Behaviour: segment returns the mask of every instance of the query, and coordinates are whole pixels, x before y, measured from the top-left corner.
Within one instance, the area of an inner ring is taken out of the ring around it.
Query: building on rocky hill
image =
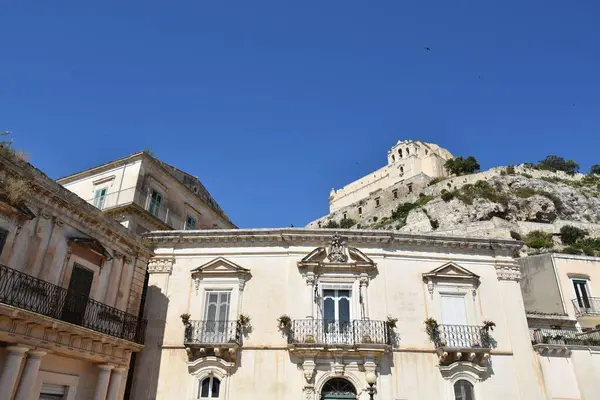
[[[0,399],[28,400],[35,399],[96,400],[119,400],[123,398],[128,367],[133,354],[143,349],[145,321],[138,317],[147,265],[153,251],[140,237],[54,181],[7,149],[0,148]]]
[[[522,275],[521,286],[530,334],[531,343],[537,355],[549,399],[596,399],[600,391],[600,303],[600,257],[563,254],[543,254],[519,259]]]
[[[154,157],[147,150],[58,179],[59,183],[117,220],[137,234],[155,230],[212,229],[227,229],[236,227],[203,185],[198,178],[180,170]]]
[[[529,337],[519,282],[519,266],[512,256],[521,244],[513,240],[408,235],[387,231],[341,230],[287,228],[279,229],[210,230],[150,232],[144,235],[156,248],[149,265],[150,276],[146,310],[149,322],[146,346],[135,375],[131,400],[202,399],[317,399],[369,399],[369,382],[374,380],[375,399],[448,400],[545,400]]]
[[[329,215],[309,223],[307,227],[316,228],[325,226],[329,220],[351,219],[358,222],[359,226],[374,223],[404,199],[418,193],[428,185],[432,179],[449,176],[444,167],[445,162],[453,157],[448,151],[434,144],[417,141],[407,140],[399,142],[388,151],[388,164],[382,168],[337,190],[332,189],[329,199],[330,209]]]
[[[332,189],[329,197],[330,213],[364,200],[369,199],[374,203],[379,196],[380,205],[394,199],[392,191],[396,190],[398,196],[424,186],[430,179],[447,176],[444,166],[445,162],[454,157],[448,151],[434,144],[420,141],[407,140],[398,142],[388,152],[387,165],[337,190]]]

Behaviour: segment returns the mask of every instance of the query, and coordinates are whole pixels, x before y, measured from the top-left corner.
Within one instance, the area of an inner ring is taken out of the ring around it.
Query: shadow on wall
[[[133,374],[133,379],[129,396],[125,396],[125,400],[153,400],[156,398],[158,381],[161,359],[161,347],[163,343],[169,299],[162,292],[160,288],[156,286],[149,286],[148,289],[145,307],[145,315],[148,320],[148,324],[146,333],[144,350],[136,355],[135,368]]]

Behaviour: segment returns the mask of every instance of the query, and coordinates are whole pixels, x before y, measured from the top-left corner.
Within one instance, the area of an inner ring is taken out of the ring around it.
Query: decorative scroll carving
[[[173,259],[158,259],[154,258],[149,261],[148,268],[149,273],[172,273]]]
[[[512,280],[517,282],[521,280],[521,276],[520,267],[517,265],[498,265],[498,264],[494,267],[496,268],[497,276],[498,280]]]
[[[335,262],[344,263],[348,261],[348,257],[346,253],[347,242],[345,241],[339,233],[335,233],[332,238],[332,240],[329,247],[329,251],[328,258],[330,262]]]

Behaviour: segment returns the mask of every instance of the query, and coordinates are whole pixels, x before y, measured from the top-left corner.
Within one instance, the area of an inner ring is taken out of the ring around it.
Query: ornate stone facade
[[[219,400],[246,398],[320,400],[325,393],[344,394],[367,400],[367,376],[376,375],[376,399],[454,399],[454,386],[464,381],[472,386],[477,399],[545,399],[537,378],[541,372],[532,368],[534,357],[524,321],[518,282],[497,276],[497,265],[512,265],[512,256],[521,244],[511,240],[499,240],[405,235],[392,232],[347,230],[336,232],[319,229],[293,229],[289,228],[228,231],[152,232],[146,239],[156,247],[156,259],[173,258],[172,273],[151,272],[149,283],[148,310],[157,313],[148,342],[156,344],[143,352],[139,362],[150,367],[135,375],[132,399],[194,398],[219,378]],[[464,302],[464,325],[457,325],[462,314],[443,316],[448,310],[445,296]],[[438,332],[428,336],[423,321],[429,318],[439,321]],[[241,329],[242,316],[251,318],[250,328]],[[487,320],[495,321],[494,330],[483,322]]]
[[[124,398],[125,378],[132,354],[142,350],[145,324],[138,314],[142,295],[147,263],[152,254],[152,249],[136,235],[5,149],[0,149],[0,344],[0,398],[37,399],[49,384],[63,389],[62,398],[69,400],[105,399],[118,400]],[[25,194],[16,199],[10,195],[16,184]]]

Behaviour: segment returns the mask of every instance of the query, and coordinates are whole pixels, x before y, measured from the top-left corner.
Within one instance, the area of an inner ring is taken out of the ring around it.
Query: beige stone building
[[[146,150],[59,179],[58,182],[68,189],[114,218],[137,234],[155,230],[212,229],[236,228],[218,204],[202,184],[198,178],[191,175],[157,159]]]
[[[420,141],[407,140],[398,142],[388,152],[387,165],[337,190],[332,189],[329,197],[330,213],[365,199],[380,191],[385,191],[397,185],[406,186],[406,190],[413,189],[414,181],[420,181],[418,177],[422,176],[428,179],[447,176],[444,166],[445,162],[453,157],[451,153],[435,144]]]
[[[330,211],[328,215],[306,224],[308,228],[325,227],[329,221],[335,221],[339,223],[345,219],[353,219],[359,227],[371,224],[389,215],[394,208],[403,201],[411,199],[424,190],[433,179],[448,176],[447,172],[444,167],[445,162],[453,157],[448,151],[434,144],[417,141],[407,140],[399,142],[388,151],[387,165],[374,172],[355,181],[338,190],[332,189],[329,198]]]
[[[532,344],[538,355],[538,359],[549,400],[590,400],[599,398],[600,388],[600,295],[600,258],[596,257],[562,254],[545,254],[519,259],[523,276],[521,284]]]
[[[255,399],[368,399],[372,389],[375,399],[417,400],[545,400],[544,386],[529,336],[519,281],[521,276],[518,263],[511,257],[520,246],[517,241],[409,235],[385,231],[290,229],[167,231],[144,234],[156,248],[149,265],[150,276],[146,310],[149,321],[145,350],[141,353],[133,384],[132,400],[196,399],[246,400]]]
[[[152,253],[150,247],[143,243],[138,236],[49,178],[26,162],[19,159],[6,149],[0,149],[0,400],[62,399],[67,400],[122,400],[131,354],[142,350],[145,322],[138,318],[147,263]]]

